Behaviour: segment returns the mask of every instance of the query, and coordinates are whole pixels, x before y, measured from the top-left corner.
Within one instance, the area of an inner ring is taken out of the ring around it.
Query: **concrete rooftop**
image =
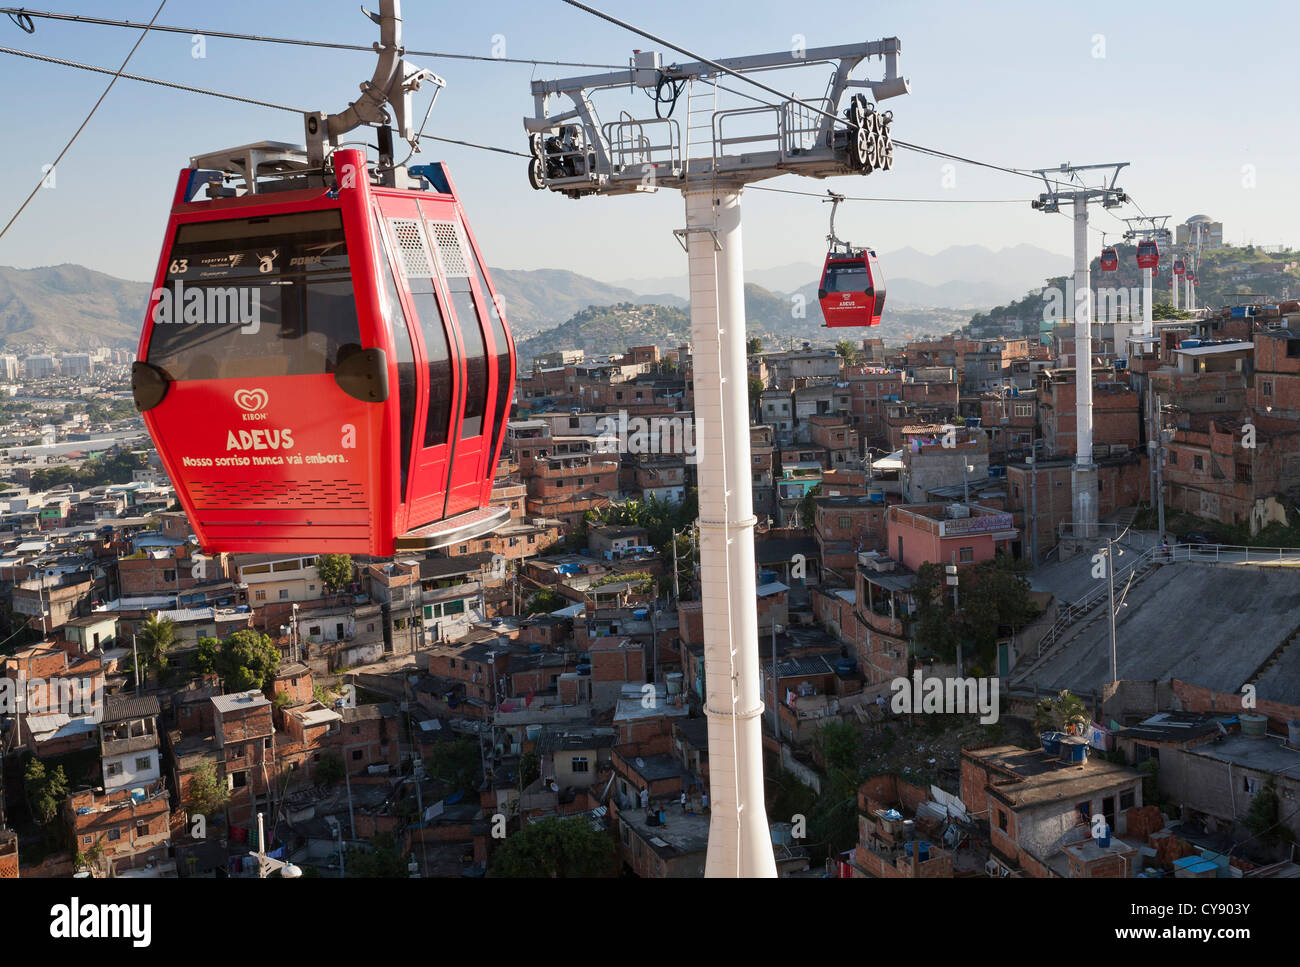
[[[1162,565],[1133,588],[1117,619],[1117,661],[1120,680],[1166,681],[1172,678],[1224,692],[1236,693],[1244,682],[1255,681],[1256,673],[1300,626],[1300,569],[1190,563]],[[1109,630],[1104,603],[1072,631],[1028,678],[1016,684],[1038,684],[1042,689],[1092,691],[1110,680]],[[1258,680],[1257,693],[1260,699],[1293,702],[1300,689],[1300,643],[1290,643],[1277,662]]]

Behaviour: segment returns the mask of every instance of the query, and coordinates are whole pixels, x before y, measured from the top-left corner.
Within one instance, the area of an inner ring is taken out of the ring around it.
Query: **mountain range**
[[[82,266],[69,264],[31,269],[0,267],[0,349],[23,352],[135,346],[149,289],[146,283],[122,280]],[[1068,271],[1069,259],[1027,244],[996,251],[978,245],[953,246],[931,255],[907,247],[880,257],[887,288],[891,336],[926,330],[947,330],[967,320],[971,310],[984,311],[1019,297],[1051,275]],[[629,280],[613,285],[563,269],[523,270],[495,268],[491,272],[520,345],[570,322],[590,307],[653,306],[682,311],[688,307],[686,277]],[[784,338],[826,339],[815,303],[820,265],[794,263],[747,273],[747,309],[751,330]],[[628,323],[653,323],[644,340],[674,343],[685,335],[685,315],[622,312]],[[567,347],[599,342],[595,352],[617,352],[622,346],[604,346],[608,338],[636,338],[635,329],[601,323],[599,339],[589,332]],[[535,345],[550,345],[575,335],[572,326]],[[792,310],[795,296],[803,296],[804,316]],[[596,323],[599,313],[578,321]]]
[[[888,299],[894,305],[985,310],[1024,295],[1027,290],[1041,286],[1046,278],[1069,272],[1071,259],[1027,243],[996,250],[978,245],[954,245],[931,255],[910,247],[879,254],[879,263],[885,277]],[[794,263],[746,272],[746,281],[777,293],[792,293],[816,287],[822,266],[811,263]],[[637,293],[664,292],[683,298],[689,292],[686,275],[619,280],[613,284]]]

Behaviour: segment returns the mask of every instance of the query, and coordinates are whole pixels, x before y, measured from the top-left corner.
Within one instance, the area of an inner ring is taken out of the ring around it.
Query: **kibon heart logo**
[[[234,392],[234,399],[237,405],[243,409],[250,412],[262,410],[267,407],[269,400],[267,392],[262,389],[241,389]]]

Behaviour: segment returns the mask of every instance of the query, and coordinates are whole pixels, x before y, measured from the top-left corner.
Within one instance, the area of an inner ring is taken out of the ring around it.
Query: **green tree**
[[[1001,555],[993,560],[959,566],[960,614],[954,615],[951,588],[946,584],[945,565],[927,562],[918,567],[913,593],[918,607],[917,641],[946,662],[955,660],[958,643],[967,643],[963,658],[991,667],[996,657],[996,644],[1002,627],[1019,630],[1038,613],[1029,597],[1028,563]]]
[[[209,817],[223,810],[231,797],[225,781],[218,776],[214,763],[204,759],[190,774],[187,802],[195,812]]]
[[[822,759],[828,771],[841,770],[853,771],[857,768],[856,763],[860,742],[857,730],[852,724],[843,722],[831,722],[821,728],[818,733],[818,744]]]
[[[528,598],[524,606],[524,613],[528,615],[543,613],[550,613],[565,607],[571,603],[554,589],[550,588],[543,588],[536,592]]]
[[[518,770],[518,777],[519,787],[521,791],[529,786],[540,777],[540,761],[538,755],[534,752],[529,752],[521,755]]]
[[[177,636],[174,621],[167,617],[160,617],[159,612],[153,612],[142,624],[137,633],[137,647],[143,657],[145,668],[154,668],[160,676],[168,663],[168,652],[174,644]]]
[[[472,796],[478,789],[478,779],[481,767],[481,754],[478,739],[467,736],[461,736],[452,741],[439,744],[425,761],[427,774],[450,785],[453,790]]]
[[[586,817],[549,817],[508,835],[493,857],[490,868],[490,876],[504,878],[592,878],[612,875],[615,852],[614,841],[610,835],[594,828]]]
[[[200,674],[206,675],[216,672],[221,643],[216,637],[204,637],[199,640],[193,664],[194,669]]]
[[[1074,695],[1067,689],[1062,689],[1055,698],[1048,697],[1040,699],[1035,708],[1034,727],[1039,731],[1080,731],[1089,725],[1091,718],[1082,699]]]
[[[1280,814],[1280,801],[1277,790],[1276,777],[1271,775],[1256,794],[1251,802],[1245,821],[1247,828],[1265,845],[1291,841],[1294,837],[1289,828],[1283,824]]]
[[[400,853],[397,842],[393,834],[386,832],[379,832],[369,841],[370,849],[351,847],[346,850],[345,867],[347,877],[368,878],[406,878],[410,876],[407,863]]]
[[[353,564],[351,556],[346,554],[322,554],[317,559],[317,570],[323,584],[327,589],[337,592],[351,583],[353,574]]]
[[[757,416],[762,394],[765,388],[761,379],[750,376],[747,381],[748,397],[748,402],[751,410]]]
[[[856,365],[859,355],[859,347],[852,341],[846,339],[838,341],[835,347],[836,352],[841,358],[843,366],[850,367]]]
[[[24,774],[24,786],[33,818],[38,824],[47,825],[55,820],[68,790],[68,784],[62,765],[56,766],[52,772],[48,772],[40,760],[33,758],[28,764]]]
[[[319,762],[314,763],[313,778],[316,785],[325,786],[332,786],[345,779],[345,763],[338,753],[331,751],[322,752]]]
[[[749,337],[746,342],[746,352],[749,356],[761,354],[763,351],[763,341],[761,337]]]
[[[816,516],[816,498],[820,496],[822,492],[821,484],[817,484],[808,490],[800,501],[798,508],[798,520],[799,526],[806,530],[812,530],[815,524]]]
[[[264,688],[273,678],[279,667],[281,656],[279,650],[268,636],[250,628],[233,633],[223,641],[216,657],[216,670],[227,690],[233,692]]]

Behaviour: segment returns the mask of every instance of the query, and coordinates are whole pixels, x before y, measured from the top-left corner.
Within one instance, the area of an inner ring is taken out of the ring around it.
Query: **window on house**
[[[973,547],[963,547],[959,549],[959,562],[973,562]]]
[[[281,589],[279,592],[279,600],[287,600],[289,597],[289,591],[286,589]]]
[[[1134,807],[1136,799],[1134,790],[1121,792],[1119,802],[1120,809],[1125,810]]]
[[[1091,801],[1084,801],[1076,804],[1075,808],[1076,812],[1076,825],[1089,825],[1091,817]]]
[[[107,837],[109,841],[118,841],[121,837],[121,830],[118,828],[114,828],[109,830]]]
[[[573,756],[571,759],[571,770],[576,773],[587,773],[589,770],[588,758],[585,756]]]
[[[362,759],[363,755],[363,750],[354,750],[351,755],[352,761],[358,761]]]
[[[355,724],[351,726],[351,734],[355,735],[359,735],[361,731],[361,727]]]
[[[309,584],[308,587],[310,591],[315,591],[316,589],[316,585],[314,584]]]
[[[245,772],[236,772],[231,774],[233,788],[241,788],[245,786],[247,782],[247,777]]]
[[[1203,457],[1200,455],[1194,455],[1193,460],[1193,465],[1194,469],[1199,470],[1203,470]]]
[[[110,763],[105,767],[106,775],[111,777],[120,775],[123,770],[122,763]]]
[[[266,600],[267,594],[265,590],[256,590],[255,593],[255,600],[263,601]]]
[[[1004,811],[998,810],[998,825],[1000,830],[1004,832],[1008,831],[1008,816]]]
[[[173,569],[164,570],[163,577],[164,581],[169,582],[174,582],[176,579],[176,571]]]
[[[1243,776],[1243,788],[1246,793],[1251,795],[1256,794],[1259,790],[1259,782],[1257,779],[1247,776]]]
[[[152,756],[144,756],[142,757],[137,757],[135,761],[135,770],[141,772],[151,770],[153,763]]]
[[[1262,380],[1262,392],[1265,397],[1272,397],[1273,393],[1273,382],[1270,380]]]
[[[1177,465],[1178,461],[1177,451],[1171,449],[1168,452],[1168,461],[1170,464]]]
[[[309,635],[317,636],[321,634],[321,626],[310,626],[309,629]]]

